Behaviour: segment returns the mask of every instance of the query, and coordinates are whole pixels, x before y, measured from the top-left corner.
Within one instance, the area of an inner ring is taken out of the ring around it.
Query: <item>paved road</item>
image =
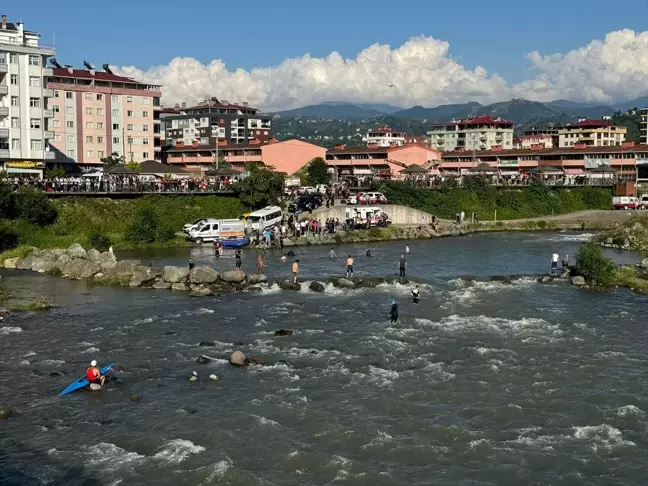
[[[553,216],[546,216],[515,220],[504,220],[508,221],[575,221],[579,222],[583,221],[590,222],[622,222],[646,213],[642,211],[628,210],[587,210],[585,211],[581,211]]]

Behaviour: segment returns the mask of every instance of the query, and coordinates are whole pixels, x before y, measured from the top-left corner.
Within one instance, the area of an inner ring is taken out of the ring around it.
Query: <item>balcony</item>
[[[47,109],[43,110],[43,117],[46,118],[53,118],[54,114],[52,110],[50,109]]]
[[[45,152],[45,160],[53,160],[56,158],[56,154],[54,151],[48,150],[46,151]]]
[[[0,63],[0,77],[5,76],[3,75],[7,74],[9,69],[8,64],[3,62],[4,63]]]
[[[0,85],[0,97],[4,96],[8,94],[8,86]]]
[[[0,118],[6,117],[9,116],[9,108],[7,107],[0,107]]]
[[[10,155],[9,150],[10,149],[0,149],[0,159],[8,159]]]
[[[43,68],[43,76],[46,77],[53,77],[54,75],[54,73],[53,68],[49,67],[45,67],[47,68]]]
[[[46,98],[54,98],[54,90],[50,88],[46,88],[44,89],[43,90],[43,96]]]
[[[46,139],[54,139],[55,135],[54,131],[48,130],[47,130],[43,132],[43,137]]]
[[[9,129],[7,128],[0,128],[0,139],[8,139],[10,135]]]

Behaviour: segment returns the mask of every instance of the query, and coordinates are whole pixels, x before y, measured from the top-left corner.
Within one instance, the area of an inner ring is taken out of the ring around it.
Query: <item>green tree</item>
[[[57,216],[57,211],[50,199],[41,191],[29,186],[22,186],[15,194],[15,216],[29,221],[40,226],[47,226],[56,222]]]
[[[613,261],[609,258],[603,255],[601,247],[595,243],[591,242],[585,242],[580,247],[576,255],[575,272],[579,275],[583,277],[589,282],[604,286],[610,285],[615,273],[615,267]]]
[[[327,166],[325,160],[320,157],[316,157],[309,162],[306,169],[306,178],[308,185],[315,186],[319,184],[330,184],[331,179],[331,175],[328,171]]]
[[[125,235],[126,240],[132,243],[139,244],[144,244],[153,243],[156,239],[158,228],[158,217],[154,210],[149,208],[145,208],[139,212],[135,217],[135,219],[128,229]]]
[[[11,186],[5,182],[1,182],[0,185],[0,219],[13,219],[16,214],[15,195]]]
[[[127,168],[136,172],[140,172],[141,170],[141,165],[133,161],[131,161],[126,164],[126,166]]]
[[[274,205],[279,203],[283,194],[284,189],[285,175],[276,171],[270,166],[266,167],[251,165],[248,171],[248,176],[233,185],[233,189],[244,204],[251,209],[258,209],[270,205]]]
[[[100,160],[104,165],[105,168],[109,169],[119,165],[126,165],[125,157],[117,152],[113,152],[111,155],[100,159]]]
[[[63,177],[66,173],[65,169],[64,169],[60,167],[55,167],[45,172],[45,178],[54,179],[59,177]]]
[[[212,164],[210,165],[210,169],[213,170],[220,168],[229,167],[227,166],[231,165],[226,162],[225,155],[221,152],[219,152],[218,155],[214,154],[214,156]]]

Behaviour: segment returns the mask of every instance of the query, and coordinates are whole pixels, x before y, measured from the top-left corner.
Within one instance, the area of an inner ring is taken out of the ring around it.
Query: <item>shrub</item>
[[[580,247],[576,255],[575,272],[579,275],[585,278],[589,282],[604,286],[608,286],[612,283],[615,273],[615,266],[611,259],[603,255],[600,246],[592,242],[585,242]]]
[[[19,238],[17,233],[10,229],[5,227],[0,227],[0,253],[17,247],[18,245]]]
[[[111,240],[108,236],[98,233],[94,233],[89,237],[89,241],[92,247],[101,252],[108,250],[112,244]]]
[[[2,182],[4,183],[0,183],[0,218],[7,219],[11,219],[15,217],[15,195],[12,188],[9,184]]]
[[[139,244],[148,244],[153,243],[156,239],[158,227],[158,219],[156,213],[151,209],[142,209],[136,216],[134,221],[128,229],[125,235],[126,240],[132,243]]]
[[[371,227],[368,232],[368,236],[372,238],[373,239],[378,239],[382,237],[383,233],[381,229],[377,227]]]
[[[15,192],[15,217],[25,219],[39,226],[47,226],[56,222],[57,216],[57,210],[47,196],[41,191],[29,186],[24,186]]]

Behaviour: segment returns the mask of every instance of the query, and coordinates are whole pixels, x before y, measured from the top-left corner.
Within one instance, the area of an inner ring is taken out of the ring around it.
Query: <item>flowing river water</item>
[[[546,273],[553,250],[572,259],[584,234],[501,234],[410,242],[409,275],[422,285],[422,303],[413,305],[409,296],[413,284],[344,291],[328,286],[323,294],[307,290],[307,281],[342,274],[347,253],[356,256],[356,275],[395,276],[404,241],[371,245],[374,257],[364,257],[365,245],[338,246],[338,261],[326,259],[327,247],[296,248],[305,282],[300,293],[270,289],[202,298],[164,291],[102,287],[24,272],[2,270],[3,288],[46,296],[58,306],[51,310],[13,315],[0,325],[0,403],[14,408],[14,416],[0,423],[0,484],[5,485],[464,485],[645,485],[648,474],[648,367],[646,327],[647,297],[624,290],[603,293],[580,290],[563,283],[540,284],[527,277],[508,283],[486,280],[493,275]],[[93,357],[102,363],[119,362],[123,368],[101,393],[77,392],[60,399],[55,395],[82,374]],[[148,264],[187,264],[189,249],[135,255]],[[223,358],[237,348],[271,365],[233,368]],[[192,249],[190,258],[222,269],[234,267],[230,253],[215,262],[210,249]],[[290,264],[279,264],[279,254],[269,253],[267,275],[287,279]],[[387,317],[392,297],[400,303],[400,321],[391,325]],[[609,252],[616,261],[635,262],[638,254]],[[254,252],[245,251],[243,268],[253,270]],[[293,336],[274,336],[280,327],[297,331]],[[214,360],[202,366],[195,359],[203,353]],[[186,381],[194,369],[200,375],[196,384]],[[214,341],[214,347],[199,347],[200,341]],[[212,372],[221,379],[216,383],[207,379]]]

